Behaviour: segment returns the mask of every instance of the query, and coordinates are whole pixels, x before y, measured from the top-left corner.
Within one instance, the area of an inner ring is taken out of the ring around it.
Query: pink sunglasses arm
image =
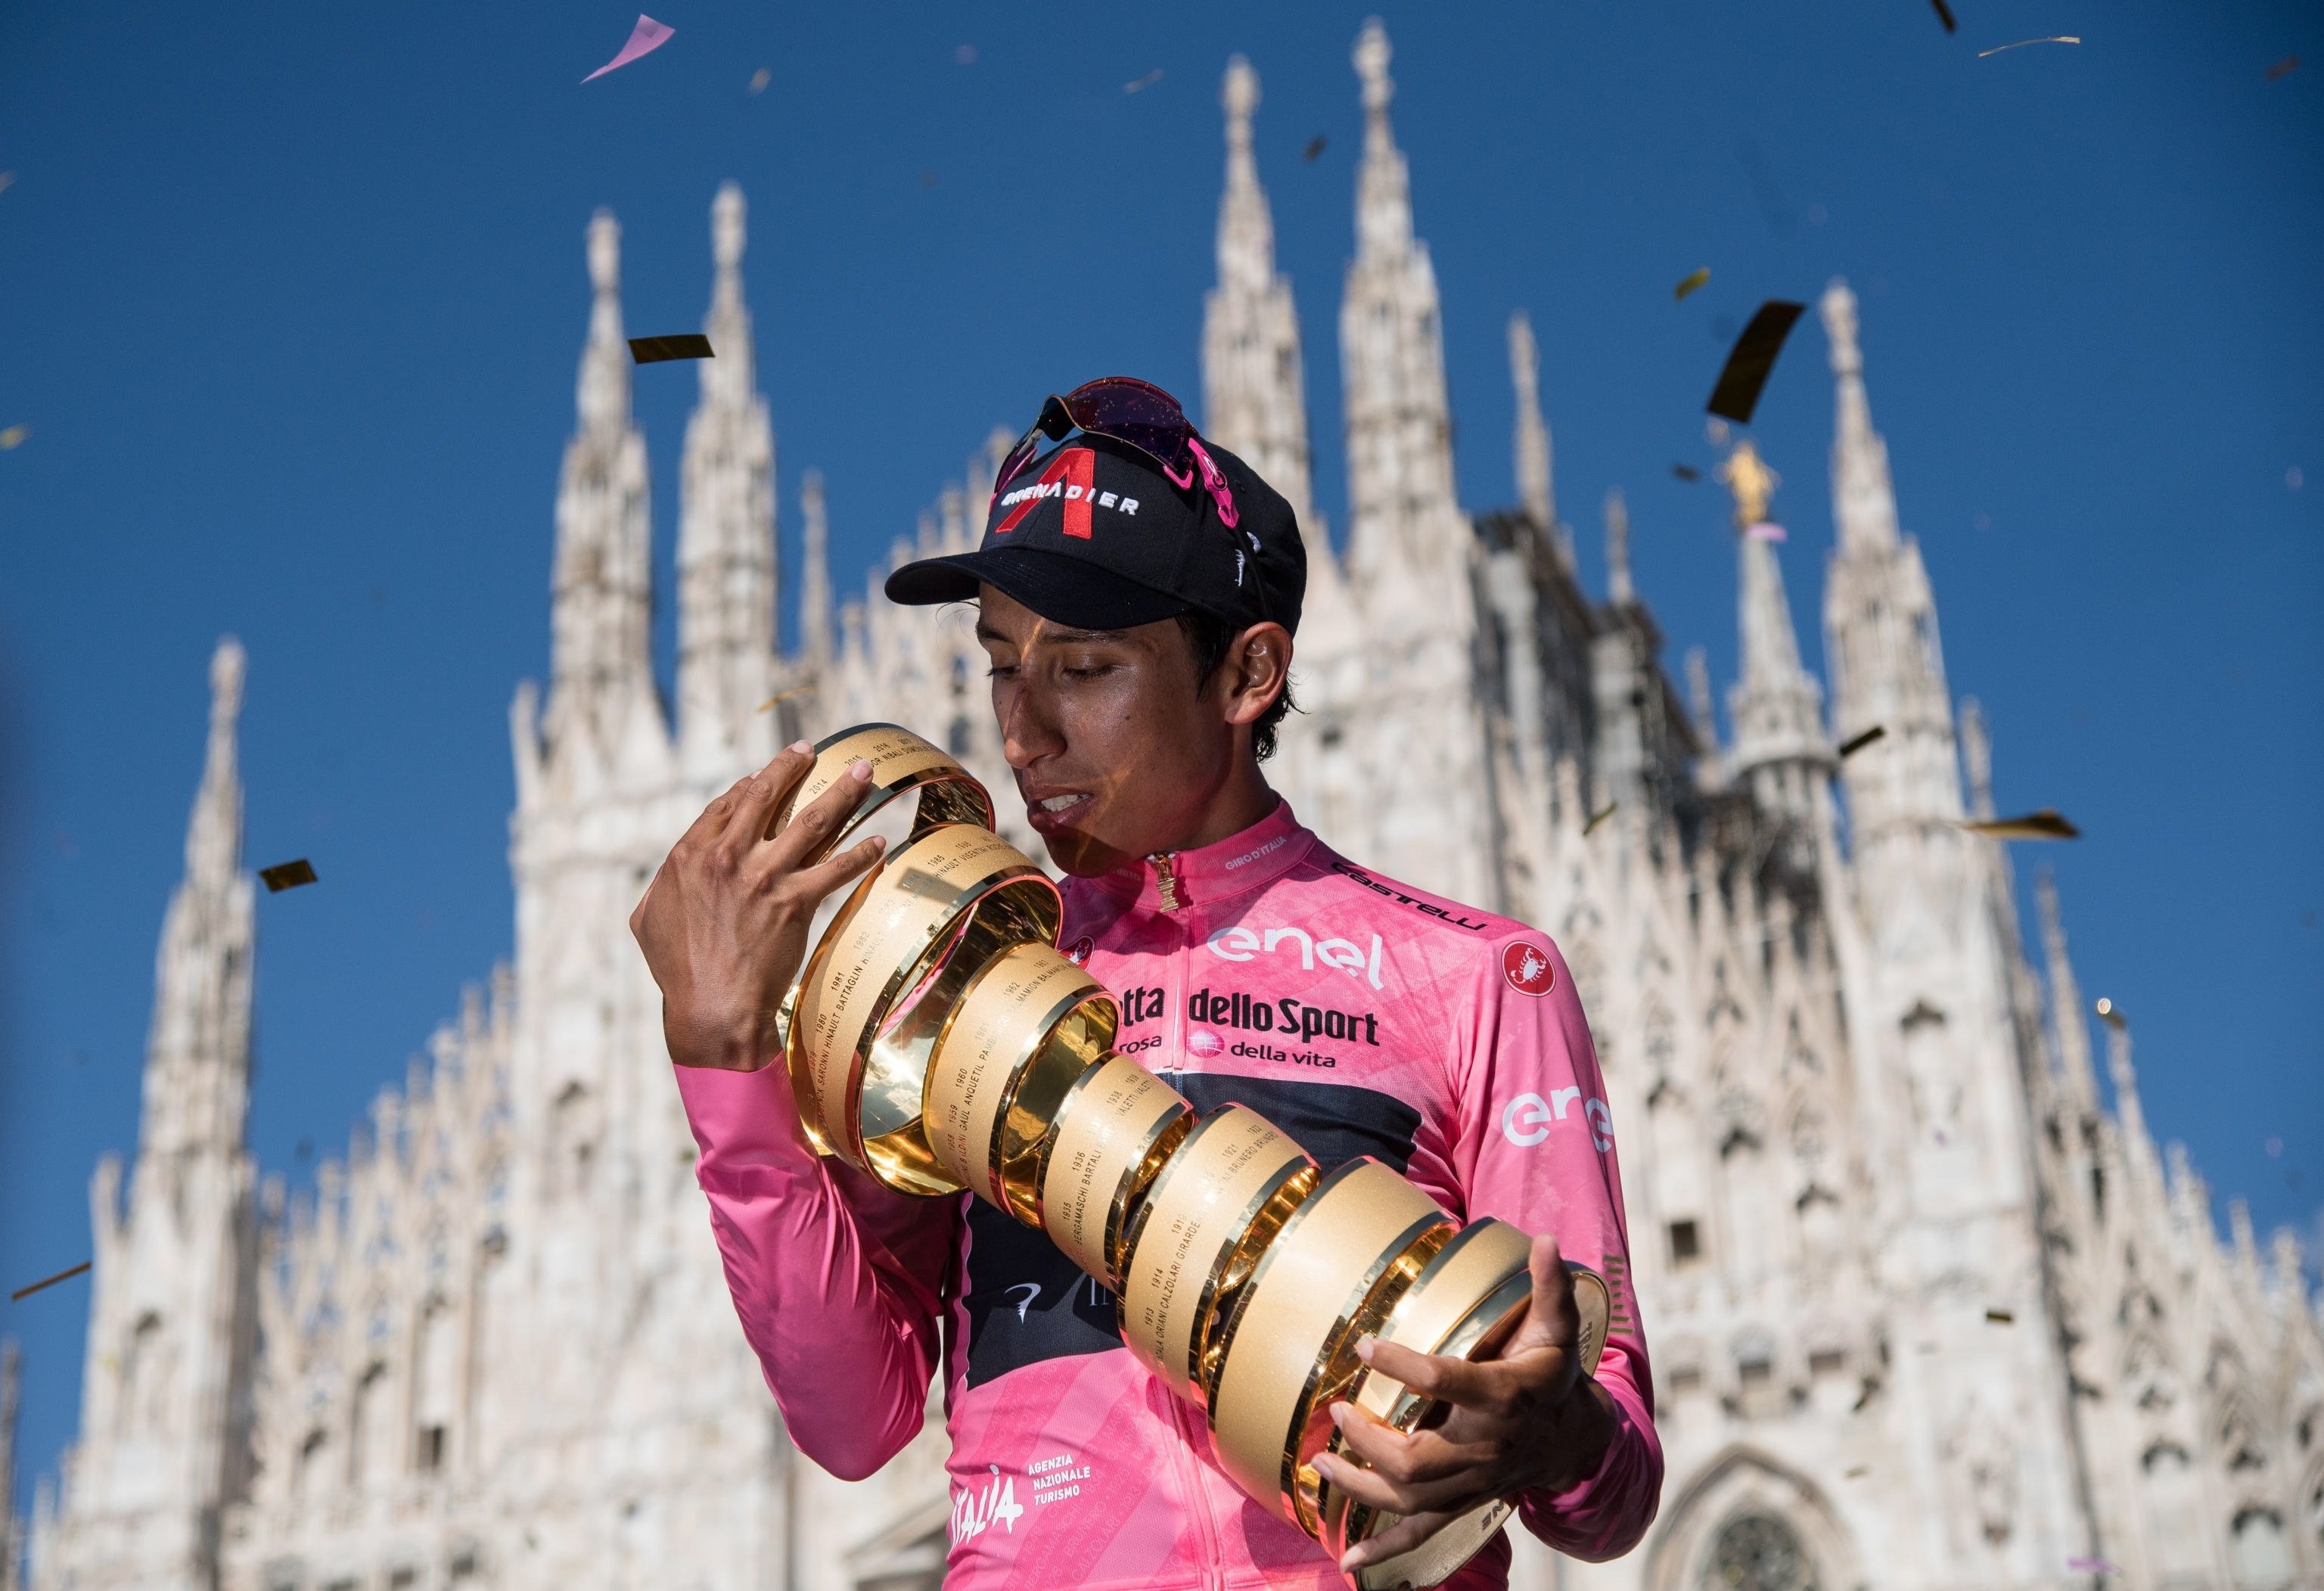
[[[1231,530],[1238,525],[1239,514],[1227,482],[1199,438],[1189,437],[1188,445],[1200,467],[1205,486],[1218,508],[1222,524]],[[1182,488],[1191,484],[1191,470],[1187,481],[1176,482]]]

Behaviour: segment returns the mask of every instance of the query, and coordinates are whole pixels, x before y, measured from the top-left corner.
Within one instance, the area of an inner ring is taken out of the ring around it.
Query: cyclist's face
[[[1207,684],[1195,679],[1195,661],[1184,630],[1174,618],[1115,632],[1071,629],[1046,620],[990,585],[983,587],[977,634],[990,661],[993,710],[1031,827],[1043,837],[1056,865],[1068,874],[1090,877],[1179,845],[1199,828],[1232,773],[1237,749],[1234,670],[1222,667]]]

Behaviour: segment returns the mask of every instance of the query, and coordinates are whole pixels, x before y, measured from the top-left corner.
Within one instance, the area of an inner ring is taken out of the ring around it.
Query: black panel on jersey
[[[1042,1233],[1030,1229],[982,1200],[972,1200],[967,1225],[970,1239],[966,1305],[969,1337],[966,1384],[973,1387],[1020,1366],[1055,1357],[1120,1348],[1114,1294],[1086,1275]]]
[[[1167,1071],[1157,1074],[1191,1101],[1202,1115],[1227,1103],[1238,1103],[1259,1113],[1314,1156],[1325,1174],[1357,1156],[1370,1154],[1401,1173],[1409,1164],[1421,1116],[1415,1105],[1368,1087],[1296,1079]]]
[[[969,1340],[966,1383],[973,1388],[1021,1366],[1055,1357],[1101,1352],[1120,1346],[1114,1295],[1081,1272],[1049,1239],[981,1200],[971,1199],[967,1225],[970,1241],[966,1297]],[[1370,1154],[1401,1172],[1409,1162],[1421,1115],[1413,1105],[1381,1092],[1348,1085],[1201,1073],[1159,1073],[1204,1114],[1231,1101],[1257,1110],[1314,1155],[1326,1173],[1356,1156]]]

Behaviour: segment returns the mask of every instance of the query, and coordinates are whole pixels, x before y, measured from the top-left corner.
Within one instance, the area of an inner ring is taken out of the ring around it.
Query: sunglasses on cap
[[[1227,528],[1235,527],[1239,516],[1227,483],[1176,398],[1161,388],[1136,378],[1120,376],[1093,379],[1062,396],[1052,393],[1046,401],[1034,425],[1022,435],[1007,456],[996,477],[992,496],[994,501],[1038,451],[1043,440],[1062,441],[1075,429],[1120,441],[1148,456],[1178,489],[1191,489],[1198,471]]]

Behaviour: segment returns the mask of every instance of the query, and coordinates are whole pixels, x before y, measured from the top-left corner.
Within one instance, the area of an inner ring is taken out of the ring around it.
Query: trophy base
[[[1472,1359],[1488,1358],[1499,1351],[1526,1317],[1531,1296],[1530,1239],[1514,1226],[1489,1218],[1470,1225],[1438,1250],[1392,1308],[1379,1336],[1425,1354]],[[1401,1584],[1423,1588],[1442,1583],[1489,1541],[1515,1510],[1513,1503],[1496,1499],[1459,1516],[1409,1551],[1366,1567],[1350,1578],[1360,1591],[1391,1591]],[[1313,1422],[1302,1444],[1297,1475],[1300,1500],[1312,1510],[1317,1540],[1336,1559],[1354,1544],[1385,1531],[1402,1516],[1370,1508],[1322,1482],[1312,1466],[1313,1456],[1324,1449],[1340,1455],[1344,1446],[1327,1420]],[[1443,1418],[1444,1406],[1375,1371],[1359,1376],[1348,1401],[1398,1430],[1410,1431]],[[1593,1374],[1605,1340],[1611,1298],[1602,1279],[1586,1267],[1569,1263],[1581,1324],[1575,1348],[1583,1375]]]
[[[1449,1578],[1490,1541],[1516,1510],[1512,1503],[1497,1499],[1459,1516],[1409,1551],[1364,1567],[1348,1577],[1360,1591],[1397,1591],[1398,1586],[1432,1587]],[[1383,1514],[1375,1517],[1375,1534],[1400,1516]]]

